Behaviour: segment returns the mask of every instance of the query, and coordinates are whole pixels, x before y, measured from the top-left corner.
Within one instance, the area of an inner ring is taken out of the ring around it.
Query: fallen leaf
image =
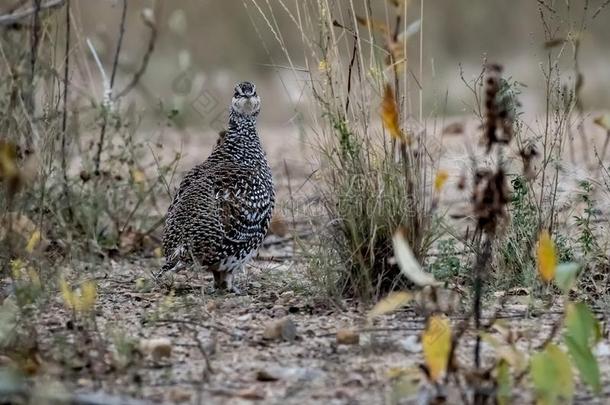
[[[142,339],[139,344],[140,353],[152,355],[153,360],[157,361],[163,358],[171,357],[172,347],[171,342],[169,338],[153,338],[149,339]]]
[[[274,321],[266,325],[263,335],[263,338],[269,340],[277,340],[292,341],[296,339],[297,333],[296,326],[293,321],[288,316],[277,321]]]
[[[597,125],[606,130],[606,131],[610,131],[610,114],[605,114],[595,118],[593,122]]]
[[[39,230],[35,230],[30,237],[26,246],[26,252],[31,253],[32,253],[41,240],[41,233]]]
[[[455,122],[450,124],[449,124],[443,128],[443,134],[450,135],[459,135],[464,133],[464,124],[461,122]]]
[[[413,298],[413,294],[404,291],[402,292],[392,292],[387,296],[379,301],[369,312],[367,316],[370,320],[375,317],[381,315],[394,311],[404,306],[410,302]]]
[[[274,213],[272,218],[270,222],[269,229],[268,233],[274,235],[282,237],[286,236],[288,232],[288,226],[285,220],[280,213]]]
[[[348,329],[339,329],[336,334],[336,340],[337,344],[350,345],[358,345],[360,340],[358,332]]]
[[[131,172],[133,182],[137,184],[140,184],[145,182],[146,181],[146,177],[143,171],[137,168],[133,168]]]
[[[265,399],[265,393],[261,388],[254,386],[247,388],[238,391],[237,396],[244,399],[253,400],[260,400]]]
[[[425,329],[422,336],[422,346],[426,365],[430,376],[433,381],[437,381],[444,376],[447,369],[451,347],[451,328],[449,319],[443,315],[436,315],[429,318]]]

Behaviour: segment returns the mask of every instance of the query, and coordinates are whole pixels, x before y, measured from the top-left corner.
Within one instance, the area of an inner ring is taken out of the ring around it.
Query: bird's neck
[[[229,128],[242,128],[240,127],[251,129],[249,128],[255,129],[257,116],[255,115],[243,115],[236,112],[231,109],[229,115]]]

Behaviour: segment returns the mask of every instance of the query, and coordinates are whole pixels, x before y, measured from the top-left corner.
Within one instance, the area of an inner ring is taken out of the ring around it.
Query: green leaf
[[[574,386],[572,368],[568,357],[560,348],[553,344],[548,344],[543,351],[532,356],[530,366],[530,376],[536,392],[538,403],[547,404],[552,404],[557,403],[560,398],[570,403],[574,392]]]
[[[512,389],[513,381],[508,362],[502,358],[498,364],[496,368],[497,375],[496,380],[498,384],[497,393],[496,397],[498,405],[507,405],[511,403],[512,393]]]
[[[564,339],[571,357],[579,371],[582,381],[589,385],[598,393],[601,389],[600,371],[597,360],[593,354],[591,349],[601,338],[601,332],[599,323],[593,314],[584,303],[570,303],[566,309],[566,313]]]
[[[570,291],[573,286],[577,276],[581,268],[580,264],[572,262],[562,263],[557,266],[555,276],[555,282],[558,287],[566,294]]]
[[[591,386],[595,392],[600,392],[601,388],[601,382],[599,366],[597,361],[590,348],[581,346],[570,336],[565,336],[565,342],[572,359],[579,371],[582,381]]]
[[[11,300],[5,299],[4,303],[0,307],[0,349],[2,349],[7,345],[8,345],[15,335],[14,330],[17,324],[18,308]]]
[[[568,304],[566,311],[566,317],[565,321],[566,327],[566,336],[570,336],[578,346],[589,347],[598,342],[601,338],[601,331],[599,323],[594,315],[584,303],[581,302]]]

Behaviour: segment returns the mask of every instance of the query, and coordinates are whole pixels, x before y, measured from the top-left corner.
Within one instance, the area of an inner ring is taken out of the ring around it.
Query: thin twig
[[[237,335],[224,328],[215,324],[207,323],[202,323],[186,319],[182,319],[162,318],[163,319],[158,319],[153,322],[156,323],[163,323],[186,324],[203,328],[207,328],[212,329],[227,335],[233,338],[239,337]]]
[[[68,110],[67,105],[68,101],[69,81],[70,48],[70,38],[71,32],[70,28],[71,24],[70,11],[70,0],[67,0],[66,7],[66,22],[65,45],[64,72],[63,106],[62,119],[61,144],[61,161],[64,184],[64,195],[66,202],[69,221],[72,221],[72,210],[69,190],[67,168],[67,122]]]
[[[475,329],[477,333],[474,351],[474,363],[476,368],[480,369],[480,353],[481,339],[480,335],[482,307],[482,295],[483,273],[484,270],[491,257],[491,237],[486,234],[482,250],[477,256],[477,261],[474,268],[474,302],[473,306]]]
[[[122,12],[119,29],[119,38],[117,44],[117,49],[116,47],[113,63],[111,74],[110,83],[111,90],[114,86],[118,65],[119,56],[122,46],[125,30],[125,24],[127,11],[127,7],[128,3],[127,0],[123,0]]]
[[[27,91],[24,102],[26,107],[27,114],[31,117],[33,117],[35,112],[35,82],[36,66],[40,36],[40,20],[41,0],[33,0],[34,4],[33,12],[32,35],[31,39],[30,58],[30,74],[29,81],[27,85]],[[32,135],[35,131],[34,124],[30,123],[31,130],[25,134],[26,152],[33,152],[33,137]]]
[[[17,23],[17,22],[43,10],[61,7],[66,0],[52,0],[42,4],[39,1],[37,6],[18,12],[14,12],[10,14],[0,16],[0,26],[8,26]]]
[[[151,31],[151,33],[148,44],[147,50],[142,60],[141,64],[139,68],[133,76],[130,82],[124,89],[117,93],[114,99],[118,99],[122,97],[128,93],[138,84],[146,70],[152,53],[153,53],[155,46],[158,32],[156,27],[153,22],[149,21],[145,19],[144,21]]]
[[[606,0],[603,4],[599,6],[593,14],[592,17],[592,19],[596,18],[601,11],[607,6],[610,4],[610,0]]]
[[[124,36],[127,5],[127,0],[123,0],[123,9],[119,29],[119,36],[113,62],[110,81],[107,89],[105,89],[104,101],[111,100],[112,98],[112,90],[115,78],[121,49]],[[107,130],[108,120],[108,108],[109,106],[104,103],[103,108],[103,121],[101,127],[97,150],[94,161],[95,163],[95,174],[99,176],[100,170],[101,158],[106,130]]]

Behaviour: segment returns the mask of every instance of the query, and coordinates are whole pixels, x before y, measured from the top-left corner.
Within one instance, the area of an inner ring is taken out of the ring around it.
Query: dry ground
[[[68,390],[83,393],[101,392],[123,398],[131,397],[157,403],[247,403],[252,400],[267,403],[336,403],[341,404],[396,403],[399,396],[407,395],[400,403],[415,403],[417,365],[422,359],[417,339],[423,327],[423,316],[413,307],[375,321],[372,330],[364,330],[366,309],[348,300],[337,306],[319,297],[307,276],[307,265],[297,259],[291,233],[308,234],[307,220],[300,216],[292,219],[291,200],[312,201],[315,189],[308,180],[313,163],[297,133],[283,129],[263,132],[263,141],[269,153],[280,196],[279,204],[286,223],[298,225],[284,236],[273,235],[267,239],[257,258],[237,281],[246,294],[240,296],[209,293],[210,276],[189,273],[176,277],[174,291],[150,283],[150,271],[159,268],[161,261],[155,258],[71,264],[65,268],[72,277],[86,275],[97,280],[99,294],[93,331],[81,328],[82,319],[75,321],[58,296],[49,308],[34,321],[42,343],[40,350],[43,368],[63,382]],[[513,297],[500,313],[522,336],[518,343],[524,350],[535,346],[548,336],[551,326],[561,312],[556,302],[544,302],[527,295]],[[476,145],[475,141],[462,134],[444,136],[436,145],[443,157],[438,165],[454,172],[441,208],[447,211],[467,213],[468,196],[451,190],[460,173],[468,167],[468,145]],[[185,143],[183,167],[188,167],[206,156],[215,138],[190,136]],[[596,181],[595,170],[578,164],[579,170],[568,170],[561,186],[561,201],[568,201],[579,173]],[[263,337],[268,324],[287,317],[292,321],[296,329],[286,328],[284,340],[270,340]],[[155,357],[146,350],[131,350],[143,342],[156,338],[168,339],[172,352]],[[342,327],[360,331],[360,344],[337,345],[335,334]],[[586,389],[579,387],[577,403],[609,403],[610,391],[606,385],[601,399],[594,399]],[[608,383],[610,356],[607,336],[600,353],[600,361]],[[470,362],[473,340],[469,337],[459,351],[459,358],[465,363]],[[486,307],[488,317],[495,309],[493,299]],[[607,319],[608,308],[600,308],[600,317]],[[118,399],[101,396],[101,404]],[[456,221],[458,227],[469,220],[464,218]],[[463,302],[468,303],[468,294],[462,291]],[[519,403],[528,401],[519,394]]]

